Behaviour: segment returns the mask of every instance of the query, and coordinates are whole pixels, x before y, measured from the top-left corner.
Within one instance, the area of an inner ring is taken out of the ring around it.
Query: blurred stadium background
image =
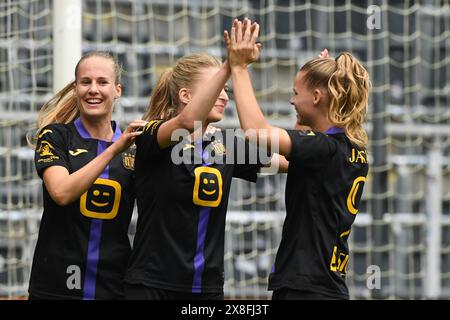
[[[296,120],[289,102],[293,79],[300,65],[327,47],[333,55],[341,51],[350,51],[362,60],[370,72],[374,88],[370,101],[368,128],[370,139],[370,172],[360,209],[350,239],[351,255],[347,279],[353,299],[450,299],[450,98],[450,4],[445,0],[400,1],[250,0],[1,0],[0,9],[0,298],[26,297],[29,273],[42,210],[41,182],[35,173],[32,150],[27,149],[25,135],[32,127],[39,109],[55,90],[73,78],[74,63],[70,59],[90,50],[106,50],[114,52],[123,64],[123,95],[116,107],[115,118],[123,123],[142,116],[159,74],[183,55],[200,51],[224,57],[222,31],[230,27],[233,18],[247,16],[260,23],[263,48],[260,61],[252,66],[254,86],[264,111],[272,123],[288,128],[292,128]],[[256,185],[237,180],[233,182],[226,233],[225,278],[225,297],[238,299],[269,298],[267,279],[279,243],[284,215],[284,195],[285,175],[261,176]],[[381,273],[380,289],[371,289],[367,284],[371,266],[378,266]],[[239,127],[232,100],[220,127]],[[129,232],[132,239],[135,226],[135,218]]]

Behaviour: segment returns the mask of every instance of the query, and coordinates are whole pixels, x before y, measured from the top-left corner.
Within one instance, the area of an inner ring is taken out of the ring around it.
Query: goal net
[[[124,67],[122,96],[115,108],[115,118],[123,123],[142,116],[159,75],[183,55],[201,51],[224,58],[223,30],[230,28],[233,19],[247,17],[260,23],[262,48],[261,59],[251,67],[253,83],[260,104],[272,124],[286,128],[295,126],[295,114],[289,102],[294,77],[300,66],[327,47],[333,56],[342,51],[350,51],[368,67],[373,83],[373,92],[370,100],[368,128],[370,139],[370,173],[366,183],[361,206],[350,236],[350,256],[347,281],[352,299],[405,299],[450,298],[450,166],[449,161],[450,129],[450,4],[443,0],[401,1],[299,0],[82,0],[82,52],[107,49],[117,55]],[[53,45],[54,0],[3,0],[0,6],[0,297],[11,298],[26,297],[31,263],[42,211],[41,181],[34,171],[33,151],[27,148],[25,135],[32,127],[39,109],[53,94],[53,60],[59,51]],[[279,243],[285,214],[284,195],[286,175],[261,176],[256,185],[239,180],[233,181],[226,227],[225,280],[225,297],[243,299],[270,298],[267,281]],[[228,128],[239,127],[231,91],[231,100],[226,110],[226,117],[218,126]],[[129,233],[132,238],[135,223],[134,219]]]

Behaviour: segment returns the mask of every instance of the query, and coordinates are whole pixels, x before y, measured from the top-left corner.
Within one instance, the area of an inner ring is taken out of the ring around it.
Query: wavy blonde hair
[[[117,60],[113,55],[108,52],[96,51],[95,51],[84,54],[78,62],[75,69],[75,79],[68,84],[43,105],[39,112],[37,122],[37,130],[33,131],[33,133],[27,136],[27,140],[30,147],[35,147],[39,132],[46,126],[53,123],[61,123],[66,124],[71,122],[78,118],[80,114],[78,104],[78,100],[75,91],[76,81],[79,67],[82,61],[92,57],[101,57],[110,60],[113,64],[115,76],[115,85],[120,84],[122,69]]]
[[[192,88],[194,83],[198,80],[202,71],[211,67],[220,67],[222,64],[220,60],[207,54],[201,53],[185,56],[177,60],[175,66],[167,70],[162,74],[153,90],[148,108],[142,119],[149,121],[156,119],[161,119],[168,120],[178,115],[180,111],[179,90],[182,88]]]
[[[355,144],[361,147],[367,147],[368,141],[368,137],[363,125],[367,113],[369,93],[371,88],[371,84],[368,72],[356,58],[347,52],[343,52],[334,59],[330,58],[320,58],[314,59],[305,64],[300,70],[305,72],[304,78],[307,85],[310,89],[320,87],[327,88],[329,99],[329,110],[327,114],[329,121],[336,126],[344,129],[348,138]]]

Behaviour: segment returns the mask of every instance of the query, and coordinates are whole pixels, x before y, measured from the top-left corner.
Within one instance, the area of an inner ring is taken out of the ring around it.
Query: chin
[[[223,115],[221,113],[220,115],[214,114],[216,115],[212,115],[208,117],[209,122],[212,123],[221,121],[223,119]]]

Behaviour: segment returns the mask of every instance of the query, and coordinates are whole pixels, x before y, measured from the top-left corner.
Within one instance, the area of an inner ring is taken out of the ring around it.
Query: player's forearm
[[[52,177],[48,179],[44,176],[47,188],[52,198],[58,205],[65,206],[75,201],[92,186],[95,181],[101,174],[109,163],[114,157],[116,153],[110,146],[106,150],[80,169],[68,175],[61,175],[58,177]]]
[[[244,130],[253,129],[269,129],[269,126],[260,108],[255,96],[252,85],[249,73],[246,67],[239,67],[241,66],[231,68],[231,75],[233,84],[234,100],[235,98],[239,118],[241,126]]]
[[[230,69],[227,62],[225,62],[214,76],[210,80],[206,82],[200,93],[196,94],[186,106],[180,115],[182,126],[192,132],[194,129],[194,121],[205,121],[224,87],[230,76]]]

